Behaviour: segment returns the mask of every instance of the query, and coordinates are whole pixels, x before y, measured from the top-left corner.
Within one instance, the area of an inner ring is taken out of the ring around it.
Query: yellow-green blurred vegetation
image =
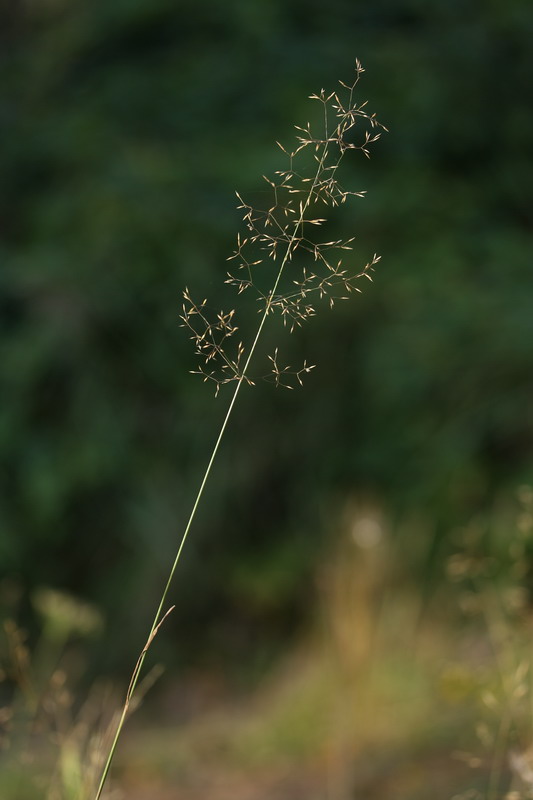
[[[266,383],[243,389],[171,592],[176,608],[159,633],[149,658],[145,699],[132,718],[112,777],[128,799],[406,800],[531,797],[533,773],[528,761],[533,719],[530,662],[532,564],[530,491],[533,480],[533,275],[531,253],[533,162],[533,7],[530,0],[305,0],[179,0],[43,0],[0,3],[0,613],[4,622],[2,648],[0,797],[9,800],[92,800],[90,791],[122,693],[143,643],[225,409],[225,386],[218,397],[196,375],[193,351],[178,318],[184,286],[218,306],[232,302],[223,281],[239,224],[234,191],[254,200],[281,159],[275,140],[287,143],[311,112],[307,95],[351,78],[356,57],[366,69],[357,94],[391,131],[347,168],[350,188],[369,192],[337,209],[332,235],[356,237],[351,257],[360,268],[377,252],[383,257],[363,294],[320,314],[291,336],[266,327],[265,348],[279,346],[285,363],[317,363],[302,390],[289,392]]]

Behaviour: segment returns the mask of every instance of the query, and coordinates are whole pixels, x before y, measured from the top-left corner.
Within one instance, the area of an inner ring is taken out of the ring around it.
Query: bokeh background
[[[341,562],[346,531],[365,548],[386,535],[398,574],[384,571],[385,590],[401,582],[417,595],[416,625],[442,607],[439,593],[456,532],[474,519],[493,520],[519,487],[531,482],[533,465],[532,152],[533,9],[529,0],[329,0],[243,0],[7,1],[1,4],[0,456],[1,460],[0,555],[2,610],[38,638],[45,590],[59,590],[90,606],[104,622],[84,654],[85,681],[103,673],[124,680],[142,644],[227,403],[192,374],[195,357],[178,319],[183,286],[217,306],[239,222],[234,192],[252,193],[262,187],[262,176],[282,166],[275,139],[287,144],[309,116],[309,93],[351,80],[356,57],[366,68],[358,92],[389,130],[372,149],[372,159],[353,158],[351,184],[369,193],[342,208],[335,221],[340,236],[356,235],[353,262],[362,266],[377,251],[383,258],[362,296],[313,318],[305,330],[279,342],[288,364],[304,357],[317,365],[301,391],[288,392],[266,384],[242,392],[171,593],[176,608],[158,637],[159,656],[167,665],[167,686],[187,671],[203,670],[248,681],[262,677],[317,621],[331,563]],[[278,332],[270,326],[266,340],[278,344]]]

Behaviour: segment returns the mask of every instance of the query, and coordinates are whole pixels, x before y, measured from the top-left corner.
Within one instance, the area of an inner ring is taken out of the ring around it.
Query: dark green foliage
[[[463,519],[504,488],[530,477],[533,460],[533,273],[531,265],[533,111],[531,106],[533,9],[529,0],[484,3],[416,0],[193,2],[93,2],[6,5],[1,37],[1,98],[0,443],[1,461],[0,566],[27,588],[44,583],[72,590],[103,605],[116,630],[139,629],[140,617],[148,617],[223,413],[224,394],[215,403],[208,388],[187,372],[196,365],[177,319],[184,285],[218,300],[239,219],[232,194],[262,191],[261,175],[280,166],[274,139],[291,143],[292,125],[308,118],[305,95],[349,76],[357,56],[367,69],[359,90],[392,132],[377,143],[370,163],[355,159],[351,189],[369,189],[368,197],[346,206],[337,219],[339,236],[357,235],[354,262],[362,267],[376,249],[383,257],[374,285],[360,298],[316,319],[303,334],[285,338],[286,363],[305,358],[318,365],[302,393],[277,391],[267,384],[245,392],[180,572],[177,620],[198,626],[226,610],[247,627],[297,608],[325,527],[315,515],[339,489],[373,491],[397,514],[420,510],[442,526]],[[262,571],[255,591],[248,591],[250,570]]]

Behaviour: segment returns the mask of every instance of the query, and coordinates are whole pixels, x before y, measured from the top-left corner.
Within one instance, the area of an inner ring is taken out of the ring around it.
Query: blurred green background
[[[287,392],[267,384],[243,391],[171,593],[177,608],[161,636],[165,658],[178,665],[205,651],[238,664],[241,654],[274,646],[305,623],[318,567],[334,535],[341,507],[354,493],[385,508],[399,530],[415,519],[424,543],[405,541],[403,550],[422,586],[435,581],[451,530],[533,476],[533,272],[531,268],[533,105],[533,9],[530,0],[247,0],[114,0],[30,0],[1,5],[0,418],[0,565],[3,610],[30,619],[30,599],[39,586],[65,590],[102,609],[107,631],[93,653],[95,670],[129,669],[146,630],[226,407],[226,391],[215,400],[209,387],[190,374],[195,358],[178,318],[183,286],[217,304],[240,220],[233,195],[262,189],[262,175],[284,166],[274,140],[288,143],[309,114],[308,94],[351,79],[356,57],[366,69],[358,93],[390,130],[373,148],[372,159],[353,158],[350,183],[369,192],[336,215],[339,236],[356,235],[354,263],[362,266],[377,251],[383,259],[363,295],[312,320],[304,331],[280,342],[287,364],[303,356],[317,365],[302,391]],[[276,345],[279,333],[271,326],[265,335]]]

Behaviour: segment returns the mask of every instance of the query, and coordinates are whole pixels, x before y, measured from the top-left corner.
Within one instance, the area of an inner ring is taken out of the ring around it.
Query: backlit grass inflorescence
[[[247,346],[240,337],[236,309],[210,314],[206,299],[197,303],[185,288],[181,317],[182,323],[189,331],[200,361],[197,373],[215,384],[216,395],[223,384],[234,382],[235,386],[198,490],[145,644],[135,665],[112,743],[108,752],[94,800],[100,800],[123,727],[131,709],[146,655],[160,627],[171,610],[164,611],[170,586],[241,387],[254,384],[249,369],[267,318],[277,314],[291,331],[315,314],[317,301],[327,300],[332,307],[336,300],[346,299],[352,291],[360,291],[358,284],[362,278],[371,279],[371,271],[380,258],[376,254],[361,270],[344,267],[343,255],[352,248],[353,238],[318,241],[312,232],[325,225],[324,209],[342,204],[350,196],[364,196],[364,192],[347,191],[339,181],[339,168],[347,151],[360,150],[368,158],[370,145],[378,139],[383,126],[365,110],[367,104],[355,102],[354,93],[363,69],[357,60],[353,84],[340,83],[343,91],[310,95],[311,99],[321,104],[323,110],[320,134],[315,133],[309,123],[304,127],[297,126],[297,146],[291,151],[279,144],[288,162],[285,169],[276,171],[273,178],[264,177],[269,187],[270,200],[261,210],[246,202],[237,194],[246,232],[237,235],[237,245],[229,260],[235,262],[234,270],[227,273],[226,282],[237,289],[238,296],[252,292],[259,305],[259,323]],[[267,377],[277,385],[291,388],[314,368],[305,361],[299,369],[280,365],[277,348],[267,359],[270,371]],[[360,136],[357,127],[359,123],[367,123]]]
[[[369,157],[369,146],[379,138],[381,129],[386,129],[366,109],[366,102],[358,103],[353,95],[363,69],[357,60],[355,80],[351,85],[341,82],[342,91],[327,93],[323,90],[309,97],[323,106],[320,134],[314,133],[309,122],[305,127],[295,126],[298,133],[296,146],[292,151],[277,143],[288,162],[284,169],[277,170],[272,178],[263,176],[269,188],[264,208],[258,208],[245,201],[238,192],[239,207],[243,213],[244,233],[238,232],[235,250],[227,259],[236,263],[224,282],[234,287],[240,296],[245,292],[254,294],[261,315],[279,314],[291,332],[317,313],[317,301],[326,300],[332,308],[336,300],[346,300],[353,291],[360,292],[359,282],[364,278],[371,280],[371,273],[379,258],[376,254],[362,269],[344,266],[346,252],[352,249],[354,238],[319,240],[316,233],[327,221],[324,209],[342,204],[351,196],[364,197],[365,191],[347,191],[338,179],[341,162],[348,151],[359,150]],[[190,332],[200,364],[196,372],[215,384],[217,395],[221,385],[234,381],[254,383],[247,371],[247,357],[256,343],[247,348],[240,337],[236,309],[221,311],[210,317],[206,299],[195,303],[189,290],[185,289],[181,317],[183,324]],[[313,368],[305,363],[300,369],[279,368],[277,351],[270,357],[270,377],[276,384],[293,388],[289,376],[301,384],[301,376]],[[265,273],[275,262],[273,287],[264,291]],[[361,122],[366,126],[360,135],[357,127]]]

